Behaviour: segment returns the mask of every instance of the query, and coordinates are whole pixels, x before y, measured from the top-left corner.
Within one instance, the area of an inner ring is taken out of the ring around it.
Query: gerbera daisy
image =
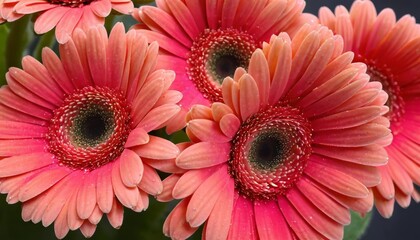
[[[157,195],[162,191],[162,183],[157,173],[151,166],[154,161],[175,158],[179,152],[178,147],[169,141],[149,134],[153,130],[163,127],[165,123],[181,109],[176,104],[182,96],[179,92],[168,89],[175,76],[173,72],[163,70],[153,71],[158,53],[158,46],[155,42],[148,46],[146,39],[134,31],[125,32],[122,24],[117,24],[108,37],[104,27],[91,28],[86,34],[78,29],[67,43],[59,46],[61,59],[50,49],[44,48],[41,63],[31,57],[25,57],[22,62],[23,69],[11,68],[6,76],[8,84],[0,89],[0,158],[0,191],[8,194],[7,199],[9,203],[23,202],[22,218],[26,221],[41,222],[45,227],[54,222],[56,237],[62,238],[71,230],[80,229],[86,237],[91,237],[104,212],[113,227],[121,227],[123,216],[123,206],[140,212],[148,207],[148,194]]]
[[[162,200],[185,198],[174,209],[164,223],[164,233],[175,239],[186,238],[205,222],[203,239],[280,239],[339,239],[343,238],[343,226],[350,223],[349,209],[362,213],[368,212],[373,205],[373,197],[368,188],[376,185],[381,181],[378,166],[387,163],[387,156],[383,146],[392,140],[387,118],[382,115],[387,113],[388,107],[384,106],[387,96],[379,83],[369,81],[369,77],[365,73],[366,65],[357,63],[351,64],[354,55],[350,52],[342,54],[343,40],[324,27],[315,29],[306,24],[291,41],[286,32],[271,38],[270,42],[253,53],[247,71],[239,67],[232,78],[226,78],[222,85],[223,103],[214,103],[210,106],[195,105],[188,114],[186,131],[192,142],[176,159],[177,166],[188,171],[165,178]]]
[[[392,145],[386,147],[389,157],[389,164],[380,168],[382,176],[381,184],[374,188],[375,204],[382,216],[389,218],[392,214],[395,200],[403,207],[407,207],[410,203],[412,194],[416,202],[420,199],[413,186],[413,182],[420,185],[420,138],[416,135],[420,130],[419,120],[420,114],[420,57],[420,29],[413,17],[407,15],[396,21],[395,13],[390,9],[384,9],[378,15],[373,2],[359,0],[354,2],[349,12],[342,6],[337,7],[334,14],[327,7],[322,8],[319,13],[320,22],[328,27],[338,34],[342,34],[344,41],[344,49],[355,53],[355,62],[364,62],[367,66],[367,73],[370,77],[371,81],[380,82],[389,96],[386,104],[390,110],[387,115],[394,138]]]
[[[104,19],[110,14],[112,9],[117,11],[123,14],[127,14],[131,13],[134,7],[132,1],[128,0],[2,0],[0,3],[0,17],[10,22],[16,20],[25,15],[35,13],[42,13],[35,19],[34,29],[37,34],[43,34],[51,30],[56,26],[55,34],[58,42],[65,43],[69,38],[76,28],[82,28],[86,31],[92,26],[104,24]]]
[[[268,41],[272,34],[278,34],[282,31],[293,32],[298,25],[302,25],[302,20],[307,18],[301,14],[305,4],[304,0],[223,0],[217,1],[195,0],[191,1],[179,0],[161,0],[156,2],[158,7],[144,6],[133,12],[133,17],[141,23],[133,26],[148,37],[149,41],[157,41],[161,47],[162,54],[159,58],[158,68],[175,70],[177,78],[171,88],[181,91],[184,96],[180,104],[182,108],[181,112],[178,116],[179,121],[173,121],[174,126],[169,126],[168,131],[171,132],[184,126],[185,114],[193,104],[199,104],[208,105],[212,102],[223,100],[220,88],[223,79],[227,76],[232,76],[237,67],[247,67],[252,51],[261,46],[263,41]]]

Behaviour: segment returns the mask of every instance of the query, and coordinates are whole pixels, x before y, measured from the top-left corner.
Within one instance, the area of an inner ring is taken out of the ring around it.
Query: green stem
[[[19,68],[21,65],[21,60],[23,56],[25,50],[29,41],[29,35],[28,37],[27,27],[30,21],[30,15],[28,15],[23,17],[19,20],[15,22],[10,23],[9,28],[10,26],[10,31],[9,36],[7,40],[6,57],[6,64],[7,68],[14,66]]]
[[[6,84],[5,75],[5,73],[7,72],[6,59],[7,61],[6,52],[7,47],[6,46],[7,38],[9,33],[9,29],[7,25],[5,24],[1,25],[0,26],[0,86]]]
[[[40,37],[38,44],[37,44],[33,54],[36,59],[40,60],[42,56],[42,50],[45,46],[46,47],[52,48],[55,42],[55,32],[53,31],[49,31]]]

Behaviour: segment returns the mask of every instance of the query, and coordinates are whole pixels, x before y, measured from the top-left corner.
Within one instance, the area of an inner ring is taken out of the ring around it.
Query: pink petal
[[[143,22],[147,24],[150,28],[152,25],[156,25],[168,34],[181,43],[185,46],[188,47],[192,45],[191,39],[187,36],[179,25],[173,17],[167,13],[160,9],[147,6],[141,7],[141,11],[140,15]]]
[[[107,215],[108,220],[111,225],[112,226],[117,229],[118,229],[121,227],[123,220],[123,214],[124,210],[121,204],[114,198],[112,202],[113,203],[112,206],[111,210]]]
[[[90,72],[92,79],[96,86],[106,86],[107,82],[106,81],[107,77],[106,75],[108,71],[107,66],[107,58],[106,51],[108,42],[106,30],[103,28],[91,28],[87,34],[87,38],[91,40],[86,42],[86,53]],[[93,3],[104,2],[109,2],[105,0],[106,1],[96,1]]]
[[[68,200],[66,205],[67,207],[67,216],[68,226],[70,229],[71,230],[75,230],[79,228],[83,224],[84,220],[80,218],[77,212],[78,211],[77,208],[78,201],[77,200],[77,196],[80,191],[80,187],[79,189],[76,189],[74,193]],[[80,182],[83,184],[83,181]]]
[[[323,192],[314,186],[307,178],[304,178],[299,181],[296,184],[300,192],[304,195],[321,211],[332,219],[344,225],[350,224],[351,219],[349,210],[335,201]]]
[[[165,104],[163,105],[155,108],[150,111],[142,120],[139,124],[138,127],[140,127],[144,128],[147,132],[161,128],[165,123],[173,117],[180,111],[180,107],[174,104]]]
[[[223,166],[217,170],[202,183],[194,193],[188,206],[186,214],[186,219],[191,227],[197,227],[204,223],[208,218],[218,198],[221,194],[220,189],[224,189],[229,181],[229,176],[227,170],[227,166]]]
[[[257,240],[258,238],[257,228],[256,226],[252,201],[241,196],[236,198],[232,214],[231,223],[228,236],[228,239],[242,239],[245,233],[248,240]]]
[[[70,9],[65,7],[57,7],[53,9],[51,9],[41,14],[36,20],[34,24],[34,29],[37,34],[42,34],[52,30],[63,17],[66,13],[70,11]]]
[[[244,121],[253,114],[254,114],[259,111],[260,101],[260,94],[263,94],[259,92],[258,86],[253,77],[247,74],[244,74],[239,80],[239,85],[240,93],[239,91],[240,111],[242,120]]]
[[[112,185],[115,195],[117,198],[121,203],[123,205],[129,208],[134,208],[136,205],[138,200],[139,192],[138,194],[139,191],[137,187],[129,187],[125,186],[121,179],[120,168],[119,160],[115,162],[114,163],[112,167]]]
[[[195,20],[193,16],[185,4],[179,0],[171,0],[173,1],[168,1],[166,2],[172,14],[176,19],[181,27],[179,28],[182,29],[188,34],[191,39],[195,39],[200,33],[200,31],[195,23]]]
[[[329,239],[342,239],[344,234],[342,225],[336,222],[330,218],[325,215],[307,199],[305,197],[302,193],[293,188],[292,188],[286,195],[291,204],[293,205],[300,214],[307,222],[310,226]]]
[[[134,114],[133,118],[133,122],[137,125],[147,114],[151,110],[162,94],[162,89],[164,84],[162,79],[157,79],[154,81],[150,81],[143,86],[140,92],[133,101],[132,110],[133,114]]]
[[[149,166],[148,165],[144,165],[144,173],[140,183],[139,183],[138,187],[144,191],[154,196],[155,196],[161,193],[163,189],[163,185],[161,180],[159,176],[155,170]]]
[[[59,181],[65,177],[73,171],[64,167],[54,166],[50,166],[52,167],[47,168],[42,172],[36,175],[31,179],[20,189],[19,196],[19,201],[24,202],[40,194],[50,188]]]
[[[76,88],[82,88],[91,84],[89,83],[89,79],[86,79],[83,69],[82,61],[75,44],[73,40],[69,40],[66,44],[60,44],[59,47],[60,55],[63,66],[66,72]]]
[[[55,161],[54,155],[48,153],[44,153],[33,153],[22,155],[14,156],[7,158],[2,159],[0,162],[0,177],[8,177],[17,175],[29,172],[38,169],[48,166],[54,163]]]
[[[226,114],[220,121],[220,123],[219,123],[221,131],[230,139],[232,139],[239,129],[241,123],[239,119],[236,115],[232,114]]]
[[[103,213],[98,206],[97,204],[94,209],[94,210],[91,215],[88,219],[90,223],[95,224],[95,225],[99,223],[102,218],[103,214]]]
[[[109,213],[112,209],[113,204],[114,194],[112,186],[112,168],[113,164],[108,164],[96,170],[97,171],[98,171],[97,175],[96,192],[96,197],[98,205],[102,212],[107,213]]]
[[[313,147],[313,151],[318,154],[348,162],[350,162],[364,165],[375,166],[380,166],[386,164],[388,160],[388,155],[384,148],[377,145],[369,145],[362,147],[354,147],[350,148],[346,147],[337,147],[327,146],[329,147],[315,146]]]
[[[305,174],[309,175],[311,178],[325,186],[339,193],[350,197],[359,198],[364,198],[368,196],[369,192],[365,185],[364,185],[357,180],[350,176],[344,173],[328,167],[318,164],[313,161],[309,161],[305,169]],[[335,181],[331,181],[332,178]]]
[[[230,145],[231,144],[227,143],[200,142],[191,146],[186,149],[177,157],[176,162],[177,166],[186,169],[196,169],[213,166],[224,163],[229,159],[230,149]]]
[[[48,48],[44,48],[42,51],[42,58],[43,64],[46,68],[51,77],[54,79],[58,86],[64,90],[66,94],[72,93],[75,87],[73,86],[72,82],[68,77],[63,65],[63,64],[60,59],[52,50]]]
[[[163,233],[167,236],[169,236],[174,239],[186,239],[192,235],[197,229],[192,227],[186,222],[185,218],[188,204],[189,204],[189,199],[185,199],[180,202],[173,210],[168,216],[165,221],[163,227]]]
[[[10,93],[9,89],[4,87],[0,89],[0,102],[3,104],[0,104],[0,110],[3,114],[2,116],[2,120],[7,120],[11,121],[22,122],[36,125],[40,125],[47,126],[47,121],[34,116],[35,115],[43,115],[42,118],[48,118],[48,116],[51,116],[51,112],[27,101],[20,98],[12,93]],[[1,89],[7,90],[2,92]],[[41,112],[37,110],[42,109]]]
[[[43,213],[39,213],[42,215],[42,225],[46,227],[50,225],[54,221],[55,221],[63,207],[74,194],[77,194],[76,190],[78,190],[78,184],[80,183],[79,179],[80,175],[79,172],[74,172],[55,185],[51,189],[56,189],[54,195],[50,196],[53,198],[49,202],[48,206],[45,207],[45,211]]]
[[[128,149],[125,149],[120,156],[120,172],[122,180],[123,183],[128,187],[133,187],[137,186],[140,182],[143,176],[143,171],[144,169],[142,161],[138,155],[134,152]]]
[[[168,140],[158,137],[153,136],[149,136],[149,142],[146,144],[135,147],[131,149],[135,152],[141,157],[149,158],[154,159],[170,159],[175,158],[179,155],[179,150],[177,146]]]
[[[230,178],[227,184],[224,188],[220,189],[220,195],[216,202],[214,207],[210,214],[206,225],[206,229],[204,233],[207,240],[208,239],[227,239],[229,231],[231,220],[233,208],[235,191],[234,186],[234,182],[232,178]]]
[[[110,33],[109,38],[107,52],[106,56],[112,56],[112,57],[107,58],[108,72],[107,86],[114,88],[120,88],[121,81],[124,71],[127,53],[127,41],[125,33],[124,25],[116,23]]]
[[[327,131],[322,131],[314,132],[313,138],[314,142],[318,144],[331,146],[342,147],[361,147],[370,145],[390,135],[390,130],[386,127],[379,124],[371,123],[352,128],[346,129],[335,130]]]
[[[189,131],[193,134],[200,140],[204,142],[225,143],[231,140],[231,139],[226,136],[221,130],[218,123],[214,121],[205,119],[193,119],[187,123],[187,127]]]
[[[85,238],[90,238],[94,233],[96,229],[96,225],[91,223],[88,221],[84,221],[83,225],[80,227],[80,231],[81,231]]]
[[[85,177],[83,182],[79,189],[79,191],[77,197],[77,212],[78,216],[82,219],[86,219],[89,218],[93,211],[97,203],[96,192],[97,173],[96,172],[92,172],[84,176]]]
[[[35,138],[43,138],[48,131],[48,128],[42,126],[25,123],[16,122],[12,121],[1,121],[0,119],[0,139],[14,139]]]
[[[324,238],[309,225],[306,222],[302,217],[297,211],[285,197],[279,197],[278,201],[279,207],[290,227],[299,239],[322,239]]]
[[[39,86],[39,81],[37,81],[31,76],[22,70],[11,66],[8,73],[6,73],[6,78],[8,85],[13,92],[15,94],[25,99],[49,110],[55,109],[57,106],[45,99],[44,96],[39,96],[38,94],[43,85]],[[34,93],[31,89],[24,86],[25,83],[27,79],[35,83]]]
[[[205,168],[207,169],[190,170],[183,174],[173,188],[172,192],[172,196],[176,199],[180,199],[185,198],[189,196],[194,193],[199,186],[208,178],[211,173],[215,171],[216,168]]]
[[[171,175],[167,177],[162,181],[163,187],[163,188],[162,192],[158,195],[156,199],[161,202],[168,202],[173,200],[174,198],[172,195],[172,190],[178,181],[180,179],[181,175],[175,174],[171,174]]]
[[[107,0],[102,0],[98,1],[95,1],[91,3],[90,2],[90,7],[94,13],[100,17],[107,17],[110,13],[112,9],[111,1]]]
[[[148,132],[147,132],[142,128],[138,127],[133,130],[130,133],[128,137],[124,146],[127,148],[133,147],[135,146],[142,145],[148,143],[150,138],[149,137]]]
[[[276,201],[254,201],[254,209],[256,224],[258,232],[259,238],[262,239],[274,240],[278,238],[278,236],[282,236],[282,239],[287,240],[291,240],[293,239],[288,225],[283,215],[280,210],[278,205]]]
[[[81,18],[83,13],[83,9],[76,8],[72,8],[71,10],[65,13],[61,20],[57,23],[56,30],[56,35],[55,33],[58,42],[62,44],[68,41],[75,27]]]
[[[260,99],[260,103],[263,105],[267,104],[268,102],[270,87],[270,76],[269,67],[266,59],[262,50],[258,49],[252,54],[249,65],[248,70],[249,76],[250,74],[255,81],[258,87],[257,87],[259,94]]]
[[[61,239],[65,237],[69,231],[69,228],[67,218],[67,212],[68,206],[70,202],[68,200],[59,213],[57,218],[55,221],[54,226],[54,230],[55,234],[58,239]]]

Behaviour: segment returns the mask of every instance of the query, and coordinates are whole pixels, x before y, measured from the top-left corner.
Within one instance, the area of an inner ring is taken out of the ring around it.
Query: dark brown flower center
[[[298,109],[288,106],[274,106],[266,109],[255,114],[244,122],[235,136],[232,142],[232,149],[229,164],[230,173],[235,181],[236,187],[241,194],[252,199],[274,199],[277,195],[285,193],[300,177],[306,165],[307,160],[312,152],[311,143],[312,141],[310,124],[302,115]]]
[[[92,2],[97,0],[47,0],[49,3],[63,6],[75,8],[85,6],[83,5],[88,5]]]
[[[84,170],[93,170],[108,163],[118,157],[124,149],[125,142],[131,129],[130,114],[130,109],[122,94],[108,88],[94,87],[89,86],[78,90],[74,93],[66,98],[62,106],[54,111],[54,115],[51,121],[47,138],[49,142],[49,151],[55,155],[60,163],[70,168]]]
[[[203,96],[213,102],[221,101],[222,99],[220,87],[225,77],[232,76],[238,67],[246,68],[253,52],[257,47],[255,42],[252,36],[244,32],[239,31],[235,29],[206,29],[194,42],[188,55],[187,65],[188,63],[187,72],[189,77],[194,83]]]

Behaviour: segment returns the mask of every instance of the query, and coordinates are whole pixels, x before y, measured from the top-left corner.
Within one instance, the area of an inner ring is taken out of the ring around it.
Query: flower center
[[[247,68],[249,60],[253,52],[257,47],[253,37],[245,32],[242,32],[235,29],[206,29],[194,42],[188,55],[187,66],[187,72],[190,79],[196,86],[203,96],[213,102],[222,101],[222,96],[220,87],[225,77],[232,77],[235,71],[239,67]]]
[[[285,193],[300,177],[306,165],[307,160],[311,154],[312,150],[311,145],[312,140],[311,135],[312,131],[308,120],[302,115],[298,109],[288,106],[272,106],[253,115],[243,123],[233,139],[230,159],[228,163],[230,175],[234,178],[236,187],[241,194],[251,199],[274,199],[277,195]]]
[[[368,67],[367,69],[367,73],[370,77],[371,81],[377,81],[381,83],[384,91],[389,95],[388,99],[385,104],[389,107],[389,112],[385,115],[391,122],[391,127],[393,134],[397,134],[401,129],[401,125],[400,121],[405,112],[405,103],[401,93],[400,87],[397,81],[395,81],[392,74],[386,67],[380,68],[376,66],[374,61],[363,59],[362,58],[362,62],[365,62]]]
[[[49,145],[49,151],[55,155],[60,163],[70,168],[91,171],[112,161],[120,155],[124,149],[124,145],[131,129],[130,113],[130,109],[122,94],[107,88],[89,86],[78,90],[71,95],[67,96],[62,106],[54,111],[54,115],[51,121],[47,138]]]
[[[85,6],[83,5],[88,5],[92,2],[97,0],[47,0],[49,3],[63,6],[75,8]]]

